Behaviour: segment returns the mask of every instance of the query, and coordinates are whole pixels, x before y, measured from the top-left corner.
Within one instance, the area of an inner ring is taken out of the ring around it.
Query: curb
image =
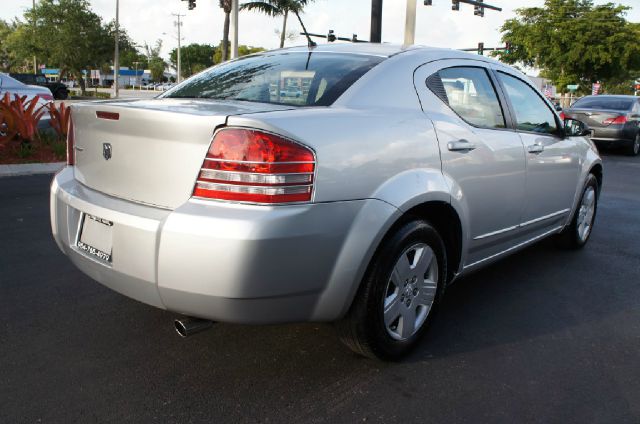
[[[0,165],[0,177],[7,177],[42,174],[52,174],[57,172],[63,168],[66,164],[66,162],[57,162],[53,163],[40,163],[20,164]]]

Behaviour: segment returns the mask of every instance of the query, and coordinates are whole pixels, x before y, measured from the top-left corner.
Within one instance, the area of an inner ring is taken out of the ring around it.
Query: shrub
[[[45,112],[45,107],[38,107],[39,95],[26,102],[26,96],[21,97],[14,93],[14,98],[12,101],[9,93],[5,93],[0,103],[0,130],[3,134],[0,137],[0,143],[5,144],[14,139],[26,143],[30,143],[36,140],[38,133],[38,123]]]
[[[50,116],[50,124],[61,140],[66,140],[67,135],[69,126],[70,116],[70,108],[66,107],[64,103],[60,103],[60,105],[56,107],[55,103],[49,103],[47,106]]]

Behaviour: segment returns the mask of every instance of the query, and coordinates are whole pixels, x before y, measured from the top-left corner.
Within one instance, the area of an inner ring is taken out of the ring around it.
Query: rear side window
[[[597,96],[585,97],[576,101],[571,108],[593,109],[627,111],[631,109],[635,99],[614,98],[610,98]]]
[[[516,116],[517,125],[517,129],[523,131],[552,134],[558,132],[555,116],[542,98],[527,84],[519,79],[498,71],[498,77],[503,85],[510,100]]]
[[[308,53],[300,52],[287,53],[271,53],[249,56],[213,67],[187,80],[162,96],[166,98],[202,98],[245,101],[300,106],[329,106],[356,81],[385,58],[377,56],[315,52]]]
[[[489,128],[505,128],[505,118],[493,85],[485,69],[476,67],[455,67],[441,70],[427,78],[427,85],[439,98],[450,106],[459,116],[472,125]]]

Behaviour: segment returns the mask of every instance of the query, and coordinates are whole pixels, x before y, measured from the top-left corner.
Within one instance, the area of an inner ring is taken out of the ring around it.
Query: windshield
[[[592,97],[587,97],[580,99],[573,104],[572,108],[590,109],[611,110],[627,111],[631,109],[633,104],[634,99],[619,98],[611,97],[599,97],[596,96]]]
[[[202,98],[246,101],[299,106],[329,106],[359,78],[385,58],[377,56],[315,52],[279,52],[249,56],[216,66],[190,78],[160,97],[167,98]]]

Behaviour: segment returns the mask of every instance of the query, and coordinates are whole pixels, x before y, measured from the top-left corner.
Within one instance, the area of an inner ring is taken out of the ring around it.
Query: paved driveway
[[[78,272],[57,249],[49,234],[47,193],[51,176],[0,178],[0,422],[86,423],[91,422],[178,423],[309,422],[318,423],[393,422],[432,423],[640,423],[640,163],[640,159],[609,155],[605,157],[605,186],[595,229],[588,247],[579,253],[556,250],[551,242],[543,242],[461,281],[448,291],[443,309],[419,349],[402,363],[386,364],[356,357],[340,345],[329,325],[246,326],[219,324],[212,330],[184,340],[173,334],[171,314],[135,302],[108,290]]]

